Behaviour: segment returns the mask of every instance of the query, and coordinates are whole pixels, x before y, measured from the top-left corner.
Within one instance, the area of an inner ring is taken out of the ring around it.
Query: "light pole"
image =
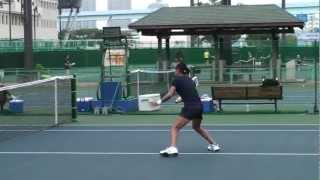
[[[9,12],[9,40],[11,43],[12,39],[12,33],[11,18],[11,0],[8,0]]]
[[[24,24],[24,68],[27,69],[32,69],[33,67],[33,37],[32,39],[33,34],[32,27],[33,29],[32,22],[32,4],[30,0],[23,0]]]
[[[58,0],[58,4],[59,18],[59,38],[58,36],[59,40],[62,40],[62,35],[61,37],[62,33],[62,21],[61,17],[62,13],[61,2],[62,4],[61,0]]]
[[[194,47],[195,40],[195,36],[193,35],[191,35],[190,38],[190,46],[193,47]],[[193,7],[195,6],[195,4],[194,0],[190,0],[190,6]]]
[[[286,39],[286,37],[285,33],[282,33],[281,35],[282,43],[285,43]],[[286,0],[282,0],[282,5],[281,6],[284,11],[286,8]]]
[[[285,9],[286,7],[286,0],[282,0],[282,8]]]
[[[34,29],[33,27],[34,33],[34,40],[36,40],[36,23],[37,25],[36,20],[37,20],[36,17],[38,13],[38,7],[35,5],[33,9],[34,21],[33,26],[34,24]]]

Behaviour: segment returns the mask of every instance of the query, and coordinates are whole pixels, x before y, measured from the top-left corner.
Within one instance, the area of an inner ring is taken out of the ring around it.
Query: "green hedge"
[[[34,64],[41,64],[45,67],[50,68],[63,68],[64,60],[66,55],[70,55],[72,59],[77,64],[76,67],[87,67],[100,66],[102,54],[101,50],[70,50],[68,51],[58,51],[38,52],[34,52]],[[285,62],[296,57],[299,54],[301,57],[309,59],[314,59],[315,57],[319,57],[318,51],[313,47],[280,47],[280,53],[282,58],[282,62]],[[157,49],[147,49],[130,49],[129,64],[132,65],[151,64],[155,64],[157,60]],[[206,48],[172,48],[171,51],[170,60],[174,61],[175,54],[181,50],[185,58],[185,62],[189,64],[200,64],[204,62],[203,57],[203,53]],[[271,54],[271,47],[245,47],[241,48],[233,48],[232,56],[234,60],[247,60],[249,52],[254,56],[258,58],[262,56],[265,57]],[[23,68],[23,52],[13,52],[11,53],[0,53],[0,69],[7,68]],[[209,49],[212,55],[214,55],[213,49]]]
[[[38,64],[42,64],[44,67],[49,68],[63,68],[66,55],[70,55],[71,58],[73,62],[76,62],[76,66],[79,67],[86,67],[97,66],[100,64],[102,55],[101,51],[97,50],[73,50],[71,51],[58,51],[38,52],[34,52],[33,57],[34,55],[34,65]],[[0,69],[5,68],[23,68],[23,59],[24,55],[23,52],[17,52],[13,53],[0,53]]]
[[[301,57],[309,59],[313,59],[318,56],[315,51],[315,47],[280,47],[280,53],[282,58],[282,62],[286,62],[297,57],[298,53]],[[242,48],[233,48],[232,53],[233,61],[242,60],[247,60],[250,52],[252,56],[257,58],[271,56],[271,47],[244,47]],[[156,63],[157,57],[157,49],[131,49],[130,52],[129,64],[152,64]],[[204,62],[203,57],[203,53],[206,48],[172,48],[170,53],[170,60],[173,61],[175,56],[176,52],[180,50],[184,54],[185,62],[189,64],[200,64]],[[211,55],[215,55],[213,49],[209,49]]]
[[[130,51],[129,64],[133,64],[137,65],[142,64],[152,64],[156,63],[157,59],[157,49],[130,49]],[[170,60],[174,62],[175,55],[178,51],[182,51],[186,63],[194,64],[198,64],[203,63],[203,51],[206,49],[200,48],[172,48],[170,52]],[[213,52],[214,51],[210,52],[213,53]]]

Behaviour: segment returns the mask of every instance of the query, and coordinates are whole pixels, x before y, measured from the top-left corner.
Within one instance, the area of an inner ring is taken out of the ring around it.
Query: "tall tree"
[[[194,2],[194,0],[190,0],[190,5],[191,7],[195,5]]]

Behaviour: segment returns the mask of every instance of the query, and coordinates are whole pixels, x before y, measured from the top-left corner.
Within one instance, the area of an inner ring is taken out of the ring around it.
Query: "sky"
[[[232,4],[234,4],[235,5],[240,3],[245,4],[276,4],[280,5],[281,4],[281,0],[232,0]],[[146,9],[148,6],[150,4],[156,1],[157,0],[132,0],[132,9]],[[162,2],[169,4],[169,6],[173,7],[176,6],[189,6],[190,0],[162,0]],[[107,10],[107,0],[96,0],[97,2],[97,11],[100,11]],[[287,4],[294,3],[299,3],[303,4],[307,2],[314,2],[317,0],[287,0]],[[209,0],[201,0],[201,2],[206,2]],[[197,0],[194,1],[197,2]]]
[[[282,0],[230,0],[232,1],[232,5],[243,4],[251,5],[260,4],[276,4],[280,6],[281,6],[281,4]],[[145,9],[152,3],[156,2],[158,0],[131,0],[132,2],[132,9]],[[318,0],[286,0],[287,6],[290,6],[290,4],[294,4],[294,6],[302,6],[310,4],[318,4],[316,3],[320,1]],[[171,7],[182,6],[190,6],[190,0],[162,0],[162,2],[167,4]],[[109,0],[96,0],[97,7],[97,11],[106,11],[107,9],[107,1]],[[156,37],[142,36],[144,41],[156,41]],[[186,37],[182,36],[177,36],[176,35],[175,40],[183,41],[186,41]],[[98,22],[98,27],[102,27],[105,26],[106,22]],[[208,2],[208,0],[199,0],[202,2]],[[193,1],[197,2],[197,0]]]

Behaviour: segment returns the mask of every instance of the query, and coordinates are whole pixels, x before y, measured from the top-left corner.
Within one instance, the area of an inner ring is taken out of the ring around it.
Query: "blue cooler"
[[[24,101],[22,100],[11,100],[9,103],[9,111],[15,113],[23,113],[24,107],[23,109],[24,103]]]
[[[91,109],[91,105],[93,98],[89,97],[84,97],[86,98],[78,98],[77,101],[77,106],[78,112],[89,112],[93,109]]]
[[[102,100],[93,100],[91,103],[92,110],[93,109],[98,108],[102,108],[106,105],[104,105],[104,101]]]
[[[203,108],[203,112],[205,113],[209,113],[214,111],[214,105],[212,99],[205,99],[200,101],[202,101]]]
[[[117,111],[124,112],[131,112],[138,111],[138,99],[134,98],[135,99],[122,99],[115,102],[115,106],[117,110]]]

